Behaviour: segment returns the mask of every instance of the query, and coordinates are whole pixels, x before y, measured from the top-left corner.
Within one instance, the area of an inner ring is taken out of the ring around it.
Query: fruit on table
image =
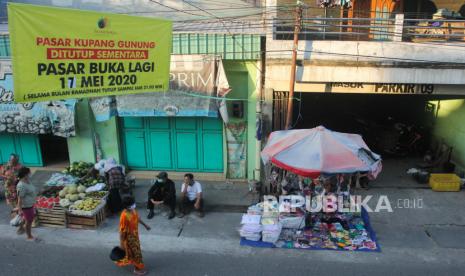
[[[71,202],[75,202],[75,201],[79,200],[79,195],[75,194],[72,194],[69,198],[69,199]]]
[[[99,199],[103,198],[107,193],[108,192],[102,191],[96,191],[94,192],[90,192],[86,194],[87,197]]]
[[[59,203],[61,207],[65,207],[65,208],[69,206],[71,203],[68,199],[61,199],[59,202]]]
[[[82,177],[86,175],[88,173],[89,169],[93,167],[93,163],[81,162],[73,162],[70,167],[66,168],[62,173],[70,174],[76,177]]]
[[[58,197],[48,197],[41,196],[37,197],[35,205],[36,208],[49,209],[53,208],[56,205],[54,204],[58,204],[60,200]]]
[[[86,187],[82,185],[79,185],[77,189],[77,192],[80,193],[84,193],[86,189]]]
[[[85,211],[91,211],[95,209],[101,202],[101,200],[94,199],[90,198],[86,198],[88,199],[85,199],[81,202],[75,205],[74,206],[75,209]]]

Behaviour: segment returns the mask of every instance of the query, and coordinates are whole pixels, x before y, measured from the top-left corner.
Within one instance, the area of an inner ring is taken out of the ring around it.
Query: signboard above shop
[[[168,91],[170,55],[172,36],[172,23],[167,20],[67,9],[8,3],[8,17],[14,70],[21,73],[15,74],[14,82],[15,92],[15,102],[43,101],[70,98],[77,98]]]
[[[453,85],[431,84],[390,83],[369,83],[347,82],[331,82],[327,83],[305,82],[296,82],[295,90],[300,92],[319,93],[336,93],[359,94],[378,94],[401,95],[432,95],[455,96],[465,96],[465,85]],[[267,85],[277,91],[288,91],[288,82],[287,84],[281,81],[270,80]]]

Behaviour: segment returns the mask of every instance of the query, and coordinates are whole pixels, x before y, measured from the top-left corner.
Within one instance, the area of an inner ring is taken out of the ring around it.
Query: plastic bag
[[[16,227],[20,225],[22,223],[23,219],[21,215],[17,214],[10,222],[10,225],[14,227]]]

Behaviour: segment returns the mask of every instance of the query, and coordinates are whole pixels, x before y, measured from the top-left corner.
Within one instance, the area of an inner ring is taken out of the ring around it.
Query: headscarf
[[[111,158],[107,159],[105,163],[104,168],[105,173],[107,173],[112,169],[116,167],[118,167],[118,165],[115,159],[114,158]]]
[[[121,165],[118,164],[114,158],[110,157],[105,162],[104,169],[103,169],[105,173],[107,173],[112,169],[117,167],[121,168],[121,172],[125,175],[125,167]]]

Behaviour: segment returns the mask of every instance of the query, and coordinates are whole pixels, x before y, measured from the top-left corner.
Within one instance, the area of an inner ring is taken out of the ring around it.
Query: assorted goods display
[[[93,164],[85,162],[74,162],[71,166],[67,168],[60,173],[54,173],[46,183],[44,191],[37,197],[35,205],[40,225],[51,227],[65,227],[79,229],[85,229],[94,228],[101,224],[105,217],[104,207],[106,206],[106,200],[108,193],[106,190],[105,180],[99,175],[92,172]]]
[[[323,213],[309,213],[305,214],[300,210],[295,214],[281,213],[277,217],[274,211],[268,213],[263,211],[263,202],[249,208],[248,213],[243,215],[239,232],[242,239],[241,244],[253,246],[287,248],[316,249],[378,251],[379,249],[370,227],[366,223],[366,218],[360,213],[335,213],[330,215]]]

